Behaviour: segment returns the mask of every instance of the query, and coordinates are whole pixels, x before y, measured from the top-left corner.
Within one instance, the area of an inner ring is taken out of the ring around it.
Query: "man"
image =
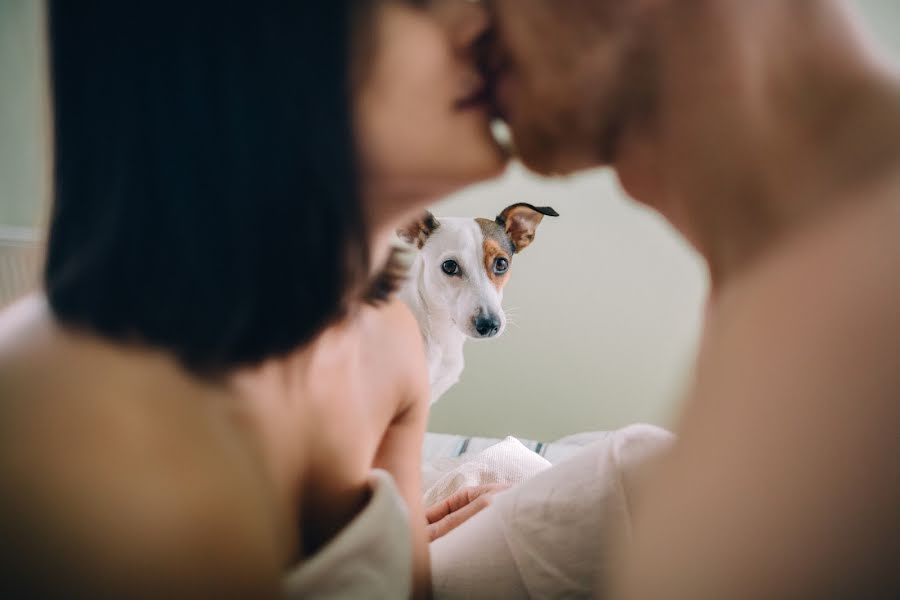
[[[541,174],[564,173],[599,165],[613,166],[629,195],[661,212],[707,260],[712,284],[711,300],[693,388],[678,427],[679,441],[647,488],[633,517],[632,543],[622,550],[622,564],[595,586],[622,598],[704,598],[895,597],[900,591],[900,570],[896,569],[900,534],[900,81],[874,53],[847,1],[833,0],[494,0],[490,5],[503,60],[497,75],[496,100],[513,131],[514,142],[525,164]]]

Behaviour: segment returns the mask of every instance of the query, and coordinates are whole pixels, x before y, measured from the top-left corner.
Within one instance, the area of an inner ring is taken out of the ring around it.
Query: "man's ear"
[[[440,225],[440,224],[432,214],[426,210],[420,217],[407,225],[397,230],[398,236],[407,243],[414,245],[419,249],[423,247],[429,237]]]
[[[514,246],[516,254],[522,251],[533,242],[536,230],[544,216],[559,217],[558,213],[551,207],[536,207],[526,203],[518,203],[508,207],[496,218],[496,222],[505,229]]]

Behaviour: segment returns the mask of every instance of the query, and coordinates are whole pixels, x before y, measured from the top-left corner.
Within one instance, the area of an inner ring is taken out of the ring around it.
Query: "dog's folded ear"
[[[517,203],[505,208],[496,219],[497,224],[504,228],[512,242],[516,253],[521,252],[533,242],[536,230],[544,216],[559,217],[558,213],[551,207],[538,207],[525,203]]]
[[[412,244],[421,249],[424,245],[429,237],[440,225],[440,224],[432,214],[426,210],[420,217],[407,225],[397,230],[398,236],[407,243]]]

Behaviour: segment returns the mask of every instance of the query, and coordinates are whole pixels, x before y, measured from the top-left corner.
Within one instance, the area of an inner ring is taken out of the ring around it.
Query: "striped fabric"
[[[468,455],[474,455],[503,440],[495,438],[475,437],[428,432],[425,437],[423,448],[423,462],[428,464],[442,458],[453,458]],[[568,437],[552,442],[544,442],[519,438],[520,442],[528,448],[547,459],[550,463],[555,464],[574,455],[583,447],[607,436],[611,432],[587,432]]]

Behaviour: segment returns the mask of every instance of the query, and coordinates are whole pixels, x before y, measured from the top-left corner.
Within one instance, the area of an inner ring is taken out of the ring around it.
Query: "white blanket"
[[[573,457],[540,472],[496,497],[493,504],[455,530],[430,545],[435,598],[493,599],[498,598],[593,598],[602,589],[609,563],[608,546],[617,536],[629,536],[634,497],[638,490],[646,462],[669,448],[674,438],[670,433],[652,426],[636,425],[611,433]]]
[[[423,466],[424,505],[430,506],[448,497],[458,490],[463,488],[487,484],[514,484],[527,480],[541,471],[552,466],[550,462],[525,446],[515,437],[508,438],[472,456],[466,455],[461,457],[438,459]]]

